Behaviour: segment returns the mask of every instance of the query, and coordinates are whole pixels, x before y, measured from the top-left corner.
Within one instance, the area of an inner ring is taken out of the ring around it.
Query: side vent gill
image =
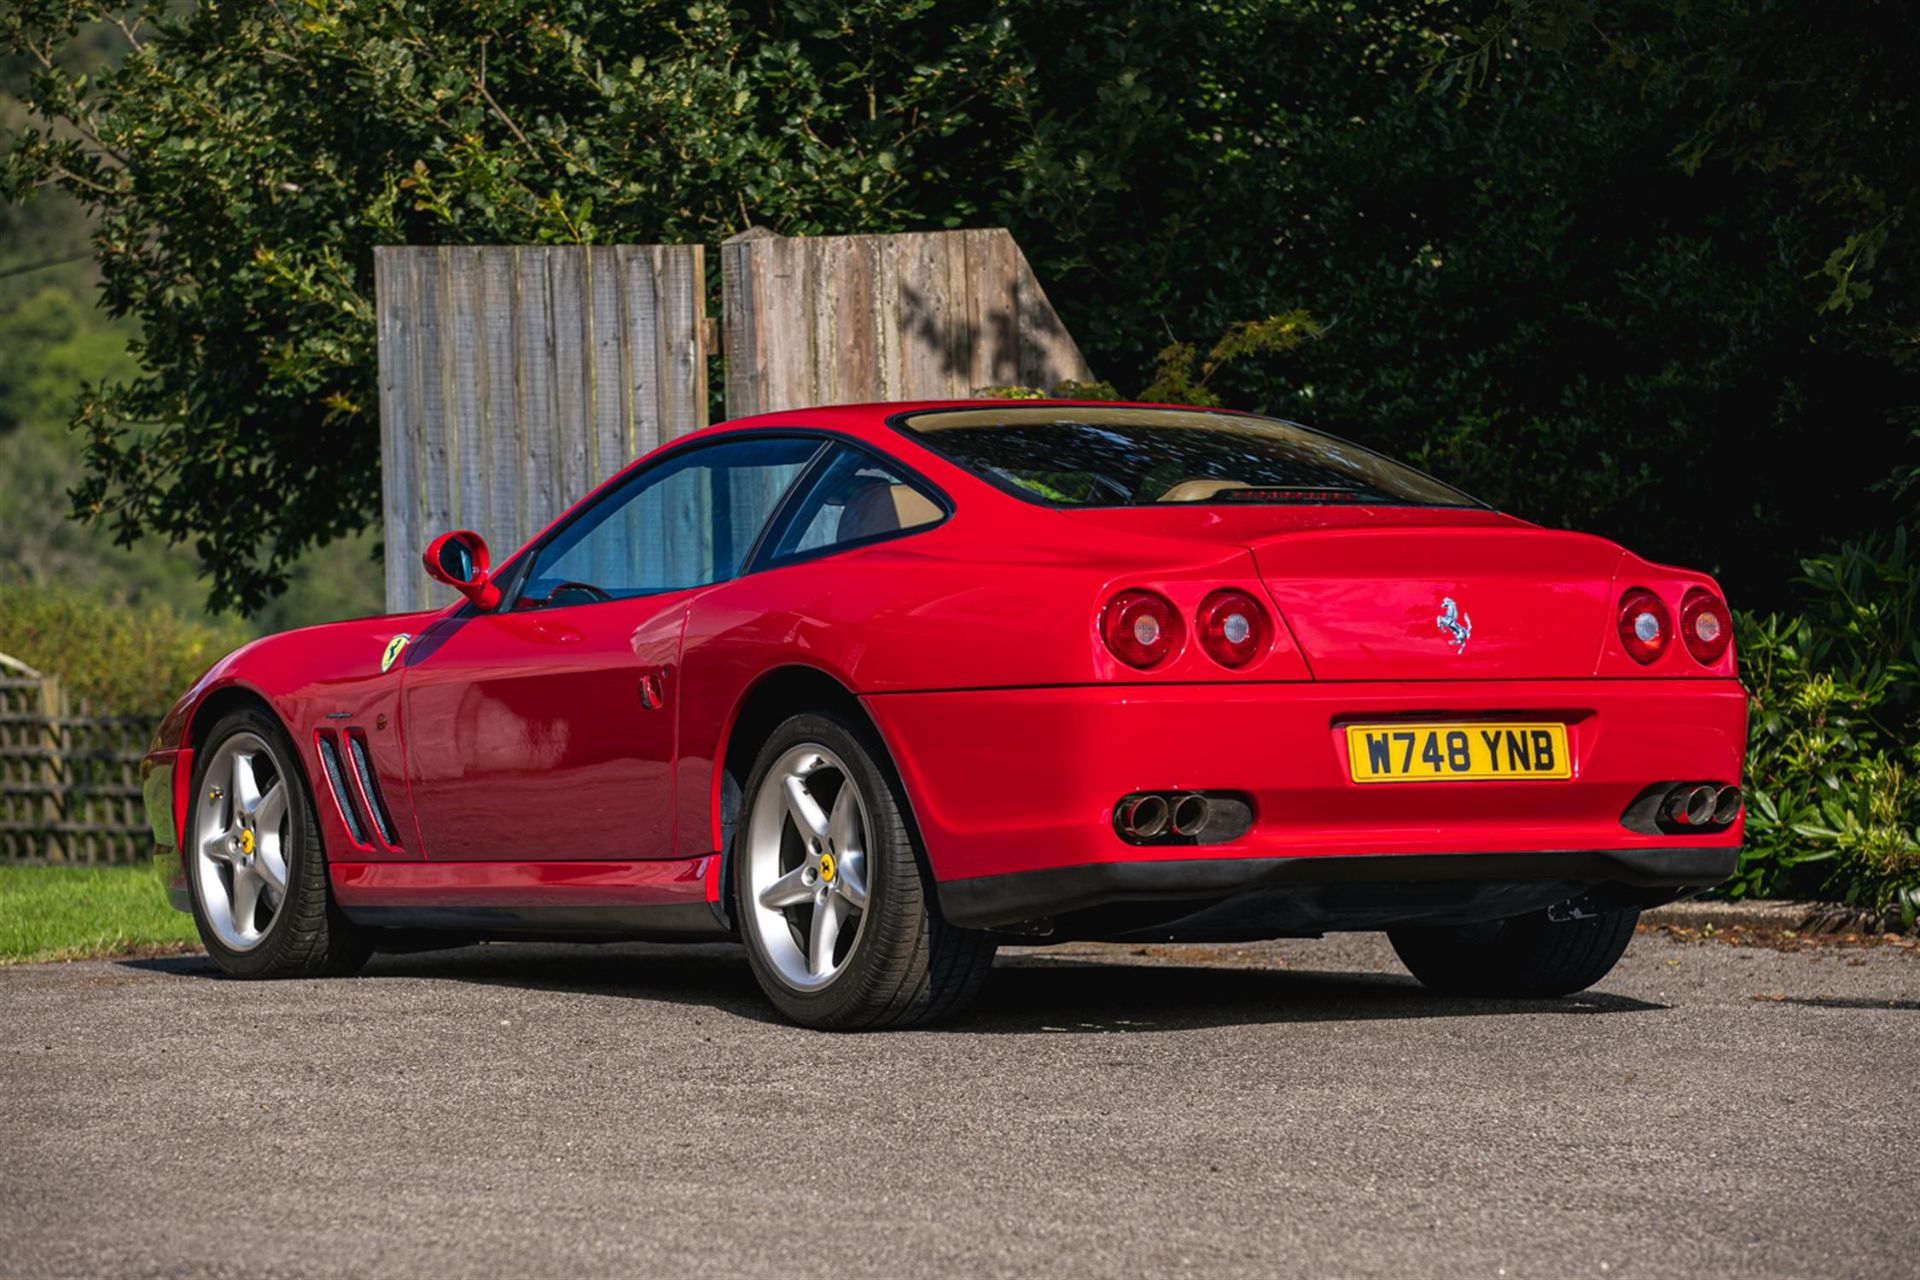
[[[340,813],[351,837],[357,844],[368,844],[367,833],[358,811],[352,800],[347,786],[337,748],[331,734],[322,733],[317,736],[318,748],[336,807]]]
[[[356,775],[382,840],[390,847],[398,847],[397,835],[381,794],[368,757],[368,750],[363,740],[356,733],[347,736],[348,749]]]

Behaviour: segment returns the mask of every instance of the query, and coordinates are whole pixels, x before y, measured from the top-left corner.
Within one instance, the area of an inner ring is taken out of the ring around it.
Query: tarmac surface
[[[1431,998],[1411,982],[1377,934],[1220,948],[1093,948],[1004,954],[976,1011],[942,1030],[845,1036],[806,1032],[775,1020],[734,948],[497,946],[377,960],[360,979],[254,984],[222,980],[201,957],[0,968],[0,1272],[9,1276],[1271,1274],[1540,1276],[1915,1275],[1920,1260],[1920,955],[1892,947],[1779,951],[1643,934],[1598,991],[1564,1001],[1474,1003]]]

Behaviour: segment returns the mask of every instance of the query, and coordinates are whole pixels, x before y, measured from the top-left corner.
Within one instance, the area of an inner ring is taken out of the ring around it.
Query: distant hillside
[[[205,593],[191,548],[146,539],[130,548],[115,546],[110,530],[72,520],[67,494],[84,473],[85,440],[68,429],[75,395],[83,383],[129,377],[138,372],[127,346],[138,334],[133,325],[107,317],[98,307],[97,276],[90,260],[90,226],[83,210],[66,194],[49,189],[23,205],[0,204],[0,582],[50,584],[104,603],[164,608],[184,619],[205,619]],[[370,555],[378,534],[368,534],[307,558],[288,593],[250,621],[254,629],[265,631],[381,610],[381,576]],[[31,123],[18,98],[27,85],[28,65],[20,59],[0,59],[0,131],[10,133]],[[103,39],[82,41],[72,55],[76,68],[92,74],[116,54],[116,44]]]

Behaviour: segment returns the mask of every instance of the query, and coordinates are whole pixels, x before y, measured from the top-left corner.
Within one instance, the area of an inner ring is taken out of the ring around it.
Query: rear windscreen
[[[997,405],[989,407],[931,411],[904,416],[897,423],[928,447],[998,485],[1035,500],[1068,507],[1149,505],[1158,503],[1407,505],[1469,507],[1482,505],[1460,491],[1365,448],[1288,422],[1237,414],[1171,409]]]

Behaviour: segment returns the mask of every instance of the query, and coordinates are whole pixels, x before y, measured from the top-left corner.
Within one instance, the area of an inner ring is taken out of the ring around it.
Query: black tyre
[[[902,791],[884,749],[867,727],[830,711],[790,717],[771,734],[749,775],[729,857],[737,919],[756,978],[777,1009],[798,1023],[819,1029],[850,1030],[919,1025],[956,1013],[976,996],[991,966],[996,944],[985,934],[948,925],[940,916]]]
[[[1541,998],[1568,995],[1592,986],[1612,970],[1630,942],[1639,916],[1638,908],[1623,908],[1567,920],[1553,920],[1545,910],[1490,923],[1453,927],[1405,927],[1388,931],[1391,943],[1408,970],[1427,988],[1442,994],[1507,998]]]
[[[209,953],[228,975],[246,978],[304,977],[352,973],[364,964],[372,950],[368,935],[346,920],[332,900],[309,781],[282,726],[264,710],[244,707],[220,718],[197,753],[183,856],[196,926]]]

